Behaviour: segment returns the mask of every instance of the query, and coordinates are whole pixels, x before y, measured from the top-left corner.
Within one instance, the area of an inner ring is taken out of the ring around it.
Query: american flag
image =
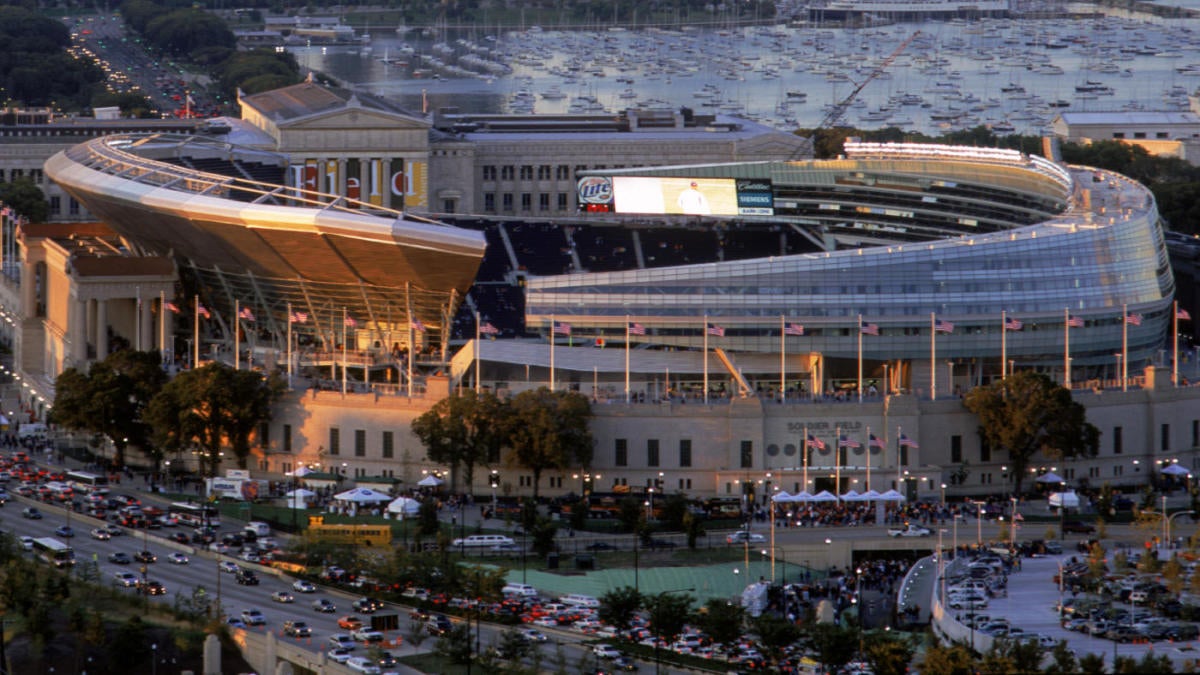
[[[642,336],[646,335],[646,328],[642,324],[634,322],[628,323],[628,331],[630,335],[638,335]]]
[[[914,441],[902,433],[899,438],[899,445],[902,447],[906,447],[915,448],[919,449],[919,445]]]
[[[880,334],[878,325],[873,323],[862,321],[860,324],[860,330],[862,334],[877,336]]]
[[[308,320],[308,314],[305,312],[296,311],[290,316],[289,321],[293,323],[306,323]]]
[[[172,302],[165,302],[165,308],[173,313],[180,313],[179,307]]]
[[[839,438],[839,447],[846,448],[857,448],[861,447],[861,443],[848,437],[847,435],[841,435]]]
[[[196,311],[198,315],[203,317],[207,319],[211,317],[210,311],[201,304],[197,303]]]
[[[719,325],[713,324],[709,324],[707,327],[707,334],[719,337],[725,337],[725,329]]]
[[[1005,317],[1004,329],[1008,331],[1019,331],[1023,330],[1023,322],[1020,321],[1011,317]]]
[[[571,324],[563,322],[555,322],[553,326],[553,333],[558,334],[567,335],[571,335],[572,329]]]
[[[255,316],[249,307],[243,307],[239,310],[238,317],[242,319],[249,321],[256,321]]]
[[[868,445],[872,448],[884,448],[884,444],[882,440],[877,437],[873,434],[869,434],[869,440]]]
[[[821,440],[810,433],[807,437],[806,442],[808,446],[813,447],[819,450],[823,450],[826,448],[826,444]]]
[[[934,327],[935,332],[950,333],[954,333],[954,324],[948,320],[935,319]]]
[[[414,318],[411,323],[412,329],[418,332],[426,332],[426,327],[424,323],[418,318]]]
[[[1138,314],[1127,314],[1125,317],[1125,323],[1130,324],[1136,326],[1140,326],[1142,322],[1142,315]]]
[[[358,323],[355,318],[347,314],[344,320],[344,325],[347,327],[353,328],[357,327]]]
[[[783,335],[804,336],[804,328],[801,324],[787,323],[784,328]]]
[[[1179,320],[1185,320],[1190,321],[1191,317],[1190,313],[1185,309],[1179,308],[1176,313],[1175,318]]]
[[[479,327],[479,333],[486,335],[497,335],[501,331],[489,322],[483,322]]]
[[[1069,316],[1066,323],[1068,327],[1076,328],[1080,328],[1084,327],[1084,321],[1082,318],[1074,316]]]

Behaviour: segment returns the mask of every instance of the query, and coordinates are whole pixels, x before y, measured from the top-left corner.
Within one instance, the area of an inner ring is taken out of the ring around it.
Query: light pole
[[[1019,515],[1017,509],[1018,498],[1015,496],[1010,497],[1012,504],[1012,513],[1010,527],[1010,551],[1015,551],[1015,537]]]
[[[151,646],[152,654],[152,675],[156,675],[157,651],[157,644],[153,643]]]
[[[498,506],[497,501],[497,488],[500,481],[498,470],[492,469],[489,475],[489,483],[492,493],[492,498],[491,517],[496,519]]]
[[[761,550],[761,554],[765,557],[770,554],[771,558],[772,566],[774,570],[775,550],[780,552],[779,556],[781,563],[782,572],[781,579],[781,584],[786,586],[786,559],[785,550],[781,547],[771,546],[770,550],[766,549]],[[774,572],[772,573],[772,584],[775,581]]]
[[[942,509],[945,509],[946,503],[945,493],[947,486],[945,483],[941,483],[940,486],[941,494],[940,492],[941,500],[941,505]]]
[[[977,546],[982,546],[982,541],[981,527],[982,519],[982,513],[985,502],[981,501],[972,501],[976,508],[977,522]]]

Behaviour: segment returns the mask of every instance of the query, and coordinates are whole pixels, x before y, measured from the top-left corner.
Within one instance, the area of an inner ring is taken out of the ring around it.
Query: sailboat
[[[385,47],[385,52],[383,56],[378,60],[386,65],[407,65],[407,61],[399,58],[390,57],[389,48]]]

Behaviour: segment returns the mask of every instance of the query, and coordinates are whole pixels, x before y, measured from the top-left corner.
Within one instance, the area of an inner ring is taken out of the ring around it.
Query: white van
[[[596,608],[600,606],[599,600],[591,596],[579,594],[569,594],[560,597],[559,602],[565,605],[576,607],[581,607]]]
[[[270,527],[267,523],[259,521],[249,521],[245,526],[244,531],[251,534],[257,538],[269,536],[271,532]]]
[[[502,588],[502,594],[508,596],[514,596],[530,598],[535,598],[539,595],[537,589],[532,585],[516,583],[509,583]]]
[[[35,438],[45,438],[48,433],[48,428],[46,424],[33,422],[20,424],[17,433],[18,439]]]
[[[478,548],[500,546],[515,546],[514,540],[509,537],[501,535],[471,535],[463,539],[454,539],[451,545],[455,548],[463,547],[470,548]]]

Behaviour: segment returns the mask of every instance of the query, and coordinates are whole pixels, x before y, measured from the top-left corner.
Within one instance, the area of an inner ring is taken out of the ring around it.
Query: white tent
[[[1053,472],[1049,472],[1040,476],[1036,480],[1036,482],[1046,484],[1056,484],[1063,483],[1064,479]]]
[[[285,493],[286,503],[289,508],[298,509],[303,509],[307,508],[308,502],[318,493],[302,488],[298,488]]]
[[[826,490],[822,490],[822,491],[812,496],[812,501],[823,502],[837,501],[839,499],[834,495]]]
[[[437,487],[443,485],[444,481],[434,475],[430,474],[421,479],[417,484],[419,487]]]
[[[421,504],[417,500],[407,497],[402,496],[392,501],[387,508],[387,513],[398,514],[401,519],[415,516],[419,512]]]
[[[873,489],[871,489],[860,495],[860,499],[864,501],[874,501],[880,499],[881,495],[879,492]]]
[[[392,499],[390,495],[367,488],[355,488],[334,496],[335,500],[350,502],[356,504],[375,504],[389,501]]]
[[[305,466],[301,466],[293,471],[287,473],[287,475],[299,478],[301,478],[316,472],[315,470]]]
[[[840,496],[840,499],[844,501],[862,501],[862,497],[856,490],[850,489],[845,493]]]
[[[1080,504],[1078,496],[1073,490],[1066,492],[1060,492],[1052,493],[1049,497],[1049,504],[1051,507],[1066,508],[1078,508]]]
[[[782,490],[772,496],[772,501],[781,503],[784,502],[789,502],[793,501],[793,497],[787,492]]]
[[[883,501],[907,501],[905,496],[893,489],[891,489],[882,494],[877,498]]]
[[[1161,470],[1163,474],[1175,476],[1185,476],[1190,474],[1191,472],[1182,466],[1178,464],[1173,463]]]
[[[805,490],[791,496],[790,501],[799,502],[810,502],[814,499],[813,495],[806,490]]]

